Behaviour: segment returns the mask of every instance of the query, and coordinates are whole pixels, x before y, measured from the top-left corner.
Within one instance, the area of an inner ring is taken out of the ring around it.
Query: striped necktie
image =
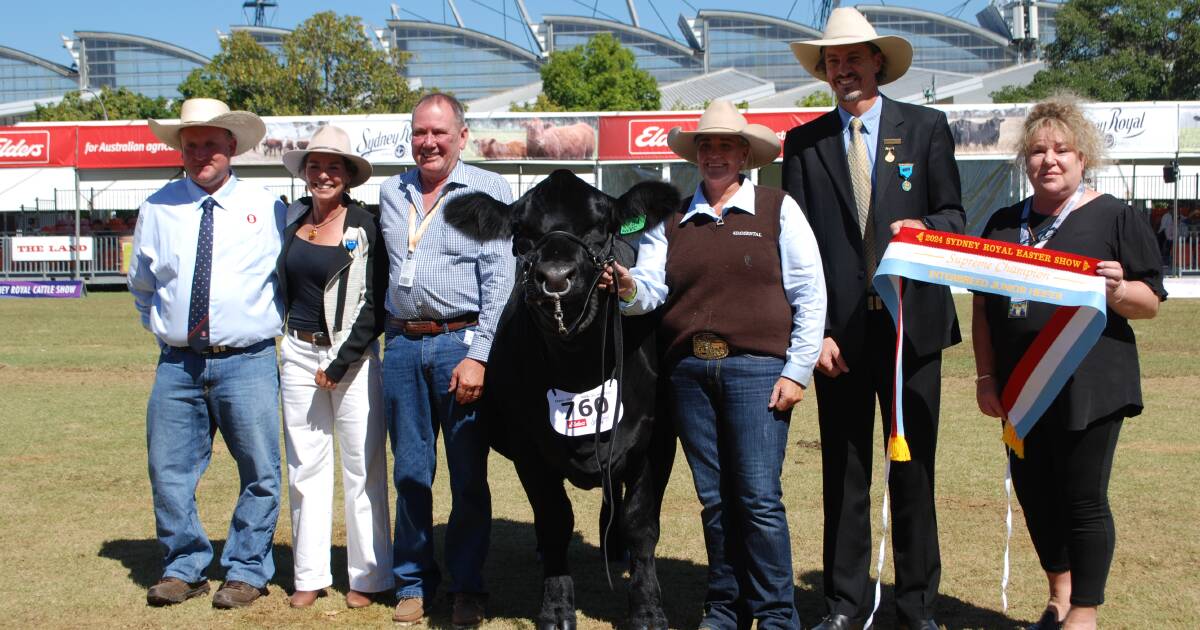
[[[847,158],[857,213],[857,219],[863,241],[863,252],[867,270],[867,284],[870,286],[876,265],[873,219],[871,215],[871,185],[870,162],[865,141],[862,134],[862,121],[858,118],[852,118],[850,122],[850,140]]]
[[[217,202],[209,196],[201,204],[203,212],[200,224],[188,319],[187,345],[194,351],[201,352],[210,346],[209,331],[209,310],[213,241],[213,209]]]

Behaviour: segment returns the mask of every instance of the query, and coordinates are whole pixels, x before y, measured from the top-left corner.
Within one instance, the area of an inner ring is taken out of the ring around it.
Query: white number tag
[[[555,431],[562,435],[570,437],[594,435],[599,421],[599,432],[606,432],[612,429],[613,425],[619,423],[623,415],[623,407],[617,408],[617,386],[615,379],[609,379],[606,383],[586,392],[580,393],[569,392],[552,388],[547,391],[547,398],[549,409],[549,420]],[[612,413],[616,407],[617,414]]]

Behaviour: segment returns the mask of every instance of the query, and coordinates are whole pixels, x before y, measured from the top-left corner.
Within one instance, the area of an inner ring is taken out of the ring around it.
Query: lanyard
[[[1028,223],[1031,210],[1032,196],[1025,201],[1022,213],[1019,239],[1021,245],[1043,248],[1056,233],[1069,214],[1074,211],[1085,191],[1082,181],[1079,186],[1066,205],[1056,218],[1052,225],[1039,231],[1035,240]]]
[[[441,195],[437,199],[418,227],[416,224],[416,213],[415,204],[410,204],[408,227],[408,253],[410,257],[414,252],[419,242],[423,237],[438,209],[443,201],[446,197],[446,192],[444,189]]]

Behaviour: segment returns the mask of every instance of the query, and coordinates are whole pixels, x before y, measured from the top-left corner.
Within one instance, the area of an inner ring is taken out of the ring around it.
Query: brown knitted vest
[[[713,332],[730,343],[730,354],[757,354],[784,358],[789,347],[793,312],[784,292],[779,251],[780,213],[785,193],[779,189],[755,186],[755,215],[737,211],[726,213],[721,224],[706,215],[696,215],[681,225],[680,220],[691,204],[692,198],[685,199],[679,212],[667,218],[665,230],[668,245],[665,269],[669,293],[664,310],[660,338],[666,350],[666,358],[672,364],[691,353],[691,337],[700,332]]]

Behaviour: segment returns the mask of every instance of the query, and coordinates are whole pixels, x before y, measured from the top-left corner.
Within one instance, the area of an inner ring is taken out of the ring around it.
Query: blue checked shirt
[[[402,266],[408,254],[408,225],[410,207],[415,207],[418,223],[425,218],[418,167],[388,179],[380,188],[381,225],[389,256],[389,282],[386,307],[391,316],[406,320],[445,320],[472,313],[479,313],[479,321],[467,357],[483,362],[487,361],[500,315],[512,289],[515,272],[515,261],[508,238],[478,243],[444,222],[443,209],[456,197],[475,192],[482,192],[504,203],[512,203],[511,188],[502,176],[464,163],[460,160],[451,173],[445,185],[441,205],[414,251],[415,275],[412,287],[401,287],[398,283]]]
[[[260,186],[242,182],[233,174],[211,197],[217,202],[213,212],[213,246],[209,314],[210,344],[243,347],[281,335],[283,309],[277,295],[276,260],[281,249],[281,236],[286,208],[277,197]],[[164,344],[180,347],[187,346],[187,328],[202,203],[209,195],[188,178],[169,183],[149,197],[140,207],[133,242],[133,253],[126,281],[144,326]]]

